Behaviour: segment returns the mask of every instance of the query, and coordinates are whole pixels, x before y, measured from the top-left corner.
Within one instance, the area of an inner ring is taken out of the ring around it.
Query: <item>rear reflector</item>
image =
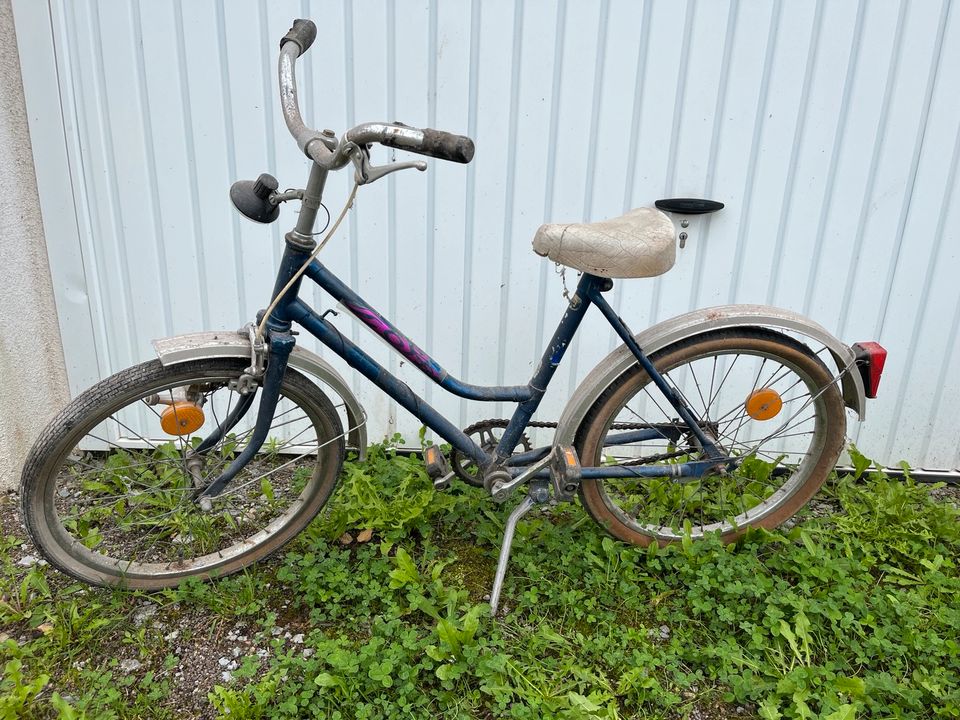
[[[870,398],[876,398],[879,384],[888,352],[877,342],[855,343],[852,347],[855,354],[856,362],[863,380],[866,396]]]

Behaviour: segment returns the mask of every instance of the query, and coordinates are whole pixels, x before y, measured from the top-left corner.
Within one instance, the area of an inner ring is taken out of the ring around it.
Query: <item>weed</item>
[[[955,507],[930,500],[928,488],[910,479],[890,480],[854,453],[855,475],[832,480],[824,492],[839,511],[778,532],[754,531],[732,546],[711,538],[661,549],[628,547],[601,534],[574,505],[528,516],[519,525],[505,591],[506,617],[494,623],[482,598],[491,580],[505,514],[491,507],[481,491],[465,487],[437,496],[417,460],[384,445],[371,448],[369,463],[349,462],[333,502],[277,561],[213,583],[190,582],[151,597],[153,602],[259,625],[269,653],[245,657],[230,683],[210,684],[209,711],[225,718],[628,718],[752,716],[771,720],[960,717],[960,570],[960,518]],[[164,673],[177,662],[147,629],[130,627],[131,609],[140,596],[51,586],[45,568],[19,569],[11,560],[21,541],[10,537],[0,542],[3,583],[0,622],[8,637],[0,646],[0,717],[163,717],[175,691]],[[117,673],[115,648],[133,649],[145,664],[139,676]],[[341,533],[375,529],[375,541],[340,544]],[[304,642],[293,643],[274,633],[282,623],[296,623]]]

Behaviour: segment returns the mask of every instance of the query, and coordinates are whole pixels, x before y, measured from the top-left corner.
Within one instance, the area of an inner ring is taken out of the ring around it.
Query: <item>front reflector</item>
[[[192,402],[184,401],[178,401],[165,408],[160,417],[161,426],[166,434],[180,436],[190,434],[200,429],[204,423],[204,414],[201,408]]]

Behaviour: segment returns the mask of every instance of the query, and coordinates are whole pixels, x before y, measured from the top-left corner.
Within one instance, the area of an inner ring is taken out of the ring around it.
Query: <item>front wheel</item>
[[[812,497],[834,467],[845,441],[845,411],[841,395],[827,367],[808,347],[783,334],[761,329],[740,329],[711,332],[670,345],[650,358],[656,368],[680,393],[706,433],[731,462],[699,478],[647,477],[583,480],[580,497],[588,513],[613,536],[641,546],[656,541],[662,546],[688,535],[696,539],[715,532],[727,543],[752,527],[772,529],[790,517]],[[662,466],[704,458],[698,442],[640,365],[633,365],[597,398],[577,432],[576,445],[583,465]],[[650,429],[655,438],[632,442],[622,428]]]
[[[89,584],[145,589],[171,588],[187,577],[209,578],[230,574],[276,551],[308,524],[329,497],[337,481],[344,454],[343,426],[332,404],[313,383],[291,368],[286,371],[272,425],[263,449],[206,509],[193,499],[198,489],[210,484],[245,446],[259,408],[256,400],[244,417],[207,452],[194,452],[237,406],[242,397],[230,386],[244,371],[245,361],[230,358],[197,360],[167,367],[155,360],[121,371],[79,395],[47,427],[29,454],[22,476],[21,493],[25,523],[34,542],[54,567]]]

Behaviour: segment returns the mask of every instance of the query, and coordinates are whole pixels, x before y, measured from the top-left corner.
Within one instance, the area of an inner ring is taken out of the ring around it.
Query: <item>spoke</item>
[[[719,427],[721,423],[725,423],[724,427],[728,427],[731,422],[726,420],[733,414],[738,412],[742,409],[745,409],[745,403],[743,402],[733,407],[723,415],[715,419],[713,422]]]
[[[772,438],[780,436],[784,432],[804,422],[806,422],[816,417],[816,411],[811,415],[801,420],[791,423],[790,422],[806,409],[809,405],[809,401],[788,418],[784,422],[781,426],[768,435],[762,438],[758,441],[757,448],[761,444]]]
[[[740,449],[745,452],[739,457],[748,457],[751,455],[763,455],[769,458],[775,462],[780,462],[783,457],[790,456],[797,456],[798,460],[807,456],[808,452],[794,451],[787,450],[774,452],[770,451],[762,451],[753,446],[748,445],[745,443],[736,443],[725,436],[725,439],[729,440],[729,445],[731,450]]]
[[[77,460],[71,461],[71,465],[63,467],[68,470],[74,465],[82,465],[90,469],[87,473],[78,473],[73,477],[86,477],[89,473],[117,472],[142,467],[149,465],[158,465],[162,464],[179,466],[179,461],[166,458],[158,458],[140,463],[131,463],[115,470],[109,468],[92,465],[81,460]],[[125,452],[127,451],[122,448],[117,448]]]
[[[665,412],[660,404],[657,400],[650,392],[647,385],[643,385],[643,391],[647,396],[657,407],[663,415],[666,420],[670,420],[671,414],[666,412]]]
[[[779,395],[784,395],[788,393],[795,387],[799,384],[803,382],[803,379],[798,376],[796,380],[792,384],[782,391],[778,391]]]
[[[752,446],[742,443],[733,443],[732,440],[729,444],[731,451],[737,450],[743,453],[739,455],[731,455],[735,458],[743,458],[752,455],[757,455],[762,454],[769,457],[794,456],[798,458],[806,457],[808,453],[799,451],[769,451],[756,449]]]
[[[714,383],[716,379],[716,371],[718,355],[714,354],[713,357],[713,366],[711,371],[710,386],[707,396],[710,400],[705,407],[705,417],[708,418],[710,406],[712,404]]]
[[[223,426],[217,415],[216,408],[216,404],[209,395],[205,397],[208,404],[209,403],[216,427],[215,432],[219,432],[220,437],[212,449],[216,451],[222,446],[226,439],[227,431]],[[224,420],[229,419],[232,406],[233,393],[229,391],[228,395],[226,412]]]
[[[217,464],[212,472],[206,474],[206,477],[210,477],[214,478],[219,476],[221,472],[234,458],[220,458]],[[237,444],[235,449],[239,452],[243,451],[241,445],[243,440],[250,436],[255,430],[254,426],[239,436],[235,436],[234,440]],[[306,415],[275,425],[271,426],[270,430],[275,430],[286,425],[294,423],[305,419],[309,421],[309,417]],[[277,448],[278,450],[289,445],[293,437]],[[313,427],[312,422],[311,425],[298,433],[294,437],[294,439],[307,430]],[[291,410],[275,417],[277,417],[288,414]]]
[[[706,402],[702,393],[701,388],[694,369],[694,361],[689,364],[691,375],[693,378],[697,392],[704,410],[704,420],[708,420],[708,416],[706,406]],[[691,408],[692,411],[692,405]]]
[[[294,444],[294,440],[295,440],[306,432],[311,430],[315,430],[315,428],[311,422],[309,425],[289,438],[274,449],[277,452]],[[315,442],[319,442],[319,438],[316,438]]]
[[[782,378],[774,379],[780,370],[784,370],[788,373],[792,372],[790,368],[781,365],[779,370],[775,369],[766,383],[758,386],[760,387],[770,387]],[[745,406],[746,397],[744,401],[726,413],[715,420],[714,422],[719,423],[726,419],[729,415]],[[751,392],[747,394],[747,399],[757,390],[759,377],[763,364],[761,364],[761,368],[759,369]],[[793,388],[798,383],[803,380],[799,379],[785,390],[781,395]],[[764,358],[763,363],[765,364],[768,358]]]
[[[718,398],[726,381],[733,369],[737,361],[741,356],[737,354],[727,370],[718,386],[715,394],[710,399],[708,407],[708,412],[710,407],[712,407],[713,402]]]
[[[108,430],[104,438],[91,431],[86,437],[99,443],[102,450],[76,450],[55,478],[59,492],[53,499],[55,513],[68,533],[124,572],[141,563],[192,563],[198,557],[248,541],[250,537],[296,507],[295,489],[311,479],[296,468],[298,463],[313,473],[320,448],[345,436],[346,432],[323,442],[309,414],[293,398],[283,398],[291,407],[276,413],[271,422],[270,453],[285,453],[280,459],[261,461],[246,470],[247,482],[230,488],[214,513],[205,513],[193,501],[193,479],[186,466],[187,456],[194,443],[193,433],[174,434],[165,442],[150,440],[155,420],[164,418],[163,412],[179,426],[181,408],[174,404],[184,383],[159,391],[173,411],[135,399],[98,422]],[[189,397],[203,407],[218,428],[237,406],[231,390],[223,401],[222,385],[205,384]],[[256,425],[234,436],[223,433],[212,449],[220,469],[236,456],[220,457],[228,446],[241,450],[248,445]],[[277,502],[259,503],[259,483],[273,476]],[[145,450],[123,447],[120,443],[144,446]],[[133,428],[143,424],[148,428],[142,434]],[[118,440],[106,439],[116,432]],[[85,484],[98,489],[84,490]]]
[[[771,387],[794,371],[788,366],[781,364],[779,368],[775,368],[774,371],[766,381],[759,385],[760,388],[767,388]]]
[[[186,461],[186,450],[184,436],[178,433],[176,436],[179,443],[184,476],[186,479],[190,476]],[[176,401],[173,395],[173,389],[169,389],[168,392],[170,396],[171,404],[170,406],[173,410],[175,422],[178,430],[180,429],[179,417],[177,409]]]
[[[692,414],[695,406],[689,400],[684,392],[680,388],[679,384],[673,381],[673,379],[669,377],[669,372],[664,374],[665,379],[669,379],[670,384],[680,397],[684,404],[685,404]]]
[[[186,492],[188,488],[163,487],[165,488],[149,488],[145,491],[120,493],[113,495],[95,495],[85,502],[78,500],[71,504],[72,507],[78,505],[90,508],[99,506],[103,507],[109,504],[113,504],[116,500],[135,498],[147,495],[157,495],[165,493],[179,492],[182,493]],[[89,504],[93,500],[99,501],[97,505]]]
[[[159,449],[155,444],[132,429],[113,415],[109,415],[105,420],[112,420],[155,450]],[[91,432],[90,436],[96,437]],[[113,443],[117,447],[121,447]]]
[[[224,498],[232,496],[252,484],[272,475],[282,469],[312,454],[314,449],[318,449],[319,446],[291,459],[277,467],[269,471],[247,481],[238,486],[234,487],[231,491],[221,493],[217,498]]]
[[[783,423],[785,425],[798,415],[838,381],[846,370],[845,370],[832,379],[829,383],[825,384],[816,394],[811,396],[805,404]],[[783,426],[780,430],[776,431],[768,437],[774,436],[783,429]]]
[[[734,443],[740,430],[752,418],[747,414],[745,404],[743,407],[743,412],[725,425],[723,429],[725,434],[729,435],[731,432]],[[736,427],[731,431],[728,430],[731,424],[739,420],[739,421]]]
[[[805,397],[809,397],[809,393],[805,393],[786,400],[782,400],[782,405],[785,406]],[[724,417],[716,421],[717,425],[725,420],[727,416],[736,411],[741,409],[745,410],[745,405],[741,404],[727,413]],[[734,418],[724,423],[723,430],[727,430],[738,418]]]
[[[158,419],[161,419],[161,416],[152,405],[146,402],[145,399],[141,399],[142,404],[148,408]]]
[[[768,359],[765,357],[760,369],[759,369],[750,393],[748,393],[747,398],[751,397],[757,390],[757,384],[764,365]],[[748,422],[745,417],[737,426],[733,433],[733,438],[735,442],[741,428]],[[776,369],[770,378],[774,377],[778,372]],[[746,399],[743,405],[745,412],[746,410]]]
[[[813,434],[813,429],[803,432],[780,434],[773,436],[779,439],[793,437],[808,436]],[[753,439],[740,441],[741,444],[747,447],[752,443],[757,442],[762,439]],[[799,454],[805,454],[804,452]]]
[[[631,408],[625,406],[623,409],[627,411],[636,418],[639,422],[633,424],[649,427],[651,427],[655,424],[648,421],[641,415],[635,411]],[[608,428],[608,433],[613,425],[621,424],[625,423],[615,423],[611,423],[611,428]]]

